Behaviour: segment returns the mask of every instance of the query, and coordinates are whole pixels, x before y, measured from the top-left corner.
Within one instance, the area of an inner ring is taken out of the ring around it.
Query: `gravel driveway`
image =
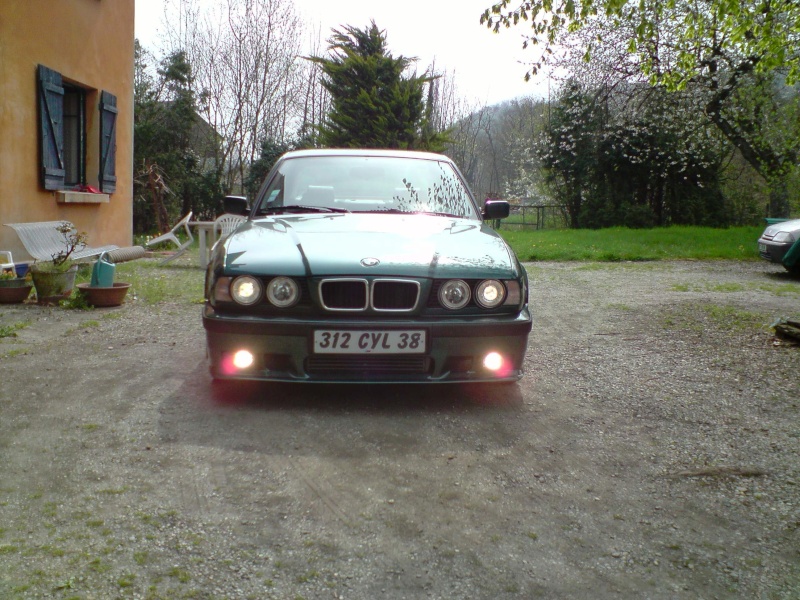
[[[504,598],[800,598],[800,348],[775,340],[768,325],[781,317],[800,316],[800,284],[766,262],[665,262],[656,264],[529,264],[534,321],[524,380],[512,386],[312,386],[211,384],[204,361],[204,339],[198,305],[145,305],[134,301],[122,307],[84,312],[26,306],[0,306],[0,329],[28,323],[0,343],[0,598],[463,599]]]

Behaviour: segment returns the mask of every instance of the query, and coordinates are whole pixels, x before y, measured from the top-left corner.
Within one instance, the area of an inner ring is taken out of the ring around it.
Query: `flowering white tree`
[[[720,173],[727,143],[710,126],[703,126],[702,115],[690,110],[693,100],[691,94],[667,94],[662,90],[658,93],[640,84],[621,86],[610,92],[601,88],[589,88],[571,80],[564,86],[544,134],[538,138],[537,153],[545,169],[552,193],[565,206],[572,227],[599,227],[621,225],[637,227],[676,224],[727,224],[724,199],[720,187]]]
[[[542,48],[532,64],[528,76],[537,73],[557,48],[572,34],[600,19],[607,21],[613,29],[626,29],[625,44],[618,48],[640,56],[640,71],[654,83],[662,83],[671,88],[680,88],[700,77],[711,75],[725,62],[730,70],[738,68],[747,63],[756,70],[767,74],[779,68],[787,71],[791,83],[800,80],[800,53],[797,48],[800,37],[800,4],[796,0],[742,1],[718,0],[670,1],[650,0],[575,0],[557,2],[550,0],[500,0],[484,11],[479,21],[495,31],[519,25],[529,26],[524,45]],[[584,46],[584,54],[588,59],[595,48],[604,43],[601,38]]]
[[[604,63],[603,76],[609,80],[602,85],[612,87],[623,81],[647,81],[652,87],[692,91],[707,120],[716,127],[771,187],[770,214],[781,217],[789,212],[787,184],[800,159],[800,101],[797,89],[790,87],[800,79],[800,4],[795,0],[745,1],[711,0],[662,2],[658,0],[580,0],[558,3],[542,0],[516,2],[501,0],[483,13],[481,21],[495,30],[527,22],[531,29],[525,44],[541,47],[526,77],[537,72],[548,62],[570,69],[574,75],[587,71],[586,64]],[[781,96],[780,89],[794,91]]]

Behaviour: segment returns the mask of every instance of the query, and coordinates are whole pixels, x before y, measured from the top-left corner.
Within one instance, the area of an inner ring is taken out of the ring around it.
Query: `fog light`
[[[244,350],[240,350],[235,353],[233,357],[233,365],[238,369],[246,369],[252,366],[254,362],[254,357],[250,351]]]
[[[484,359],[483,364],[485,368],[492,371],[496,371],[502,368],[504,362],[502,357],[499,353],[495,352],[491,352],[486,355]]]

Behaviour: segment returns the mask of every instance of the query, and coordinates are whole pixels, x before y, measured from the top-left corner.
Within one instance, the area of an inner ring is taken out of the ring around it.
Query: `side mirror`
[[[489,220],[502,219],[508,217],[510,213],[510,206],[508,202],[504,200],[487,200],[484,202],[483,215],[483,220]]]
[[[223,203],[224,213],[246,216],[249,214],[250,210],[246,197],[242,196],[225,196]]]

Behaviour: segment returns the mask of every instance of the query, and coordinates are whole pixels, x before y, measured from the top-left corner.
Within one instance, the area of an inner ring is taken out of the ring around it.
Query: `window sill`
[[[56,191],[56,200],[58,204],[92,204],[109,203],[111,195],[103,193],[94,193],[70,191]]]

